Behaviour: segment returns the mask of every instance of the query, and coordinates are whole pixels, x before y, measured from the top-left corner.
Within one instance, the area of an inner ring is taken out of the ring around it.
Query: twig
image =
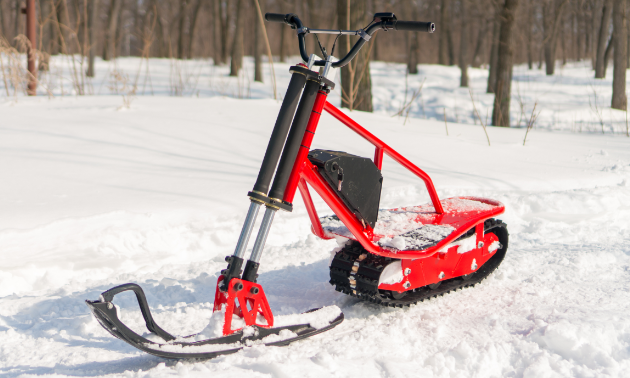
[[[446,135],[449,136],[448,128],[447,124],[446,109],[445,107],[443,108],[444,112],[444,120],[446,131]]]
[[[479,114],[476,108],[473,96],[472,91],[473,90],[469,89],[469,92],[473,106],[473,108],[482,126],[486,136],[487,137],[488,145],[491,146],[490,140],[486,129],[486,126],[479,115]]]
[[[392,117],[398,116],[402,116],[402,115],[407,109],[407,116],[408,114],[410,109],[409,109],[412,104],[417,97],[420,96],[423,86],[426,80],[426,78],[424,78],[419,87],[417,91],[414,91],[410,100],[404,104],[401,108],[396,114],[392,115]]]
[[[264,19],[261,10],[260,5],[258,0],[254,0],[259,18],[260,24],[263,30],[263,34],[265,38],[266,47],[271,70],[272,78],[272,82],[274,95],[274,99],[277,99],[276,80],[275,74],[275,70],[273,64],[273,59],[272,55],[269,41],[264,22]]]
[[[526,133],[524,139],[523,146],[525,146],[527,136],[530,130],[533,126],[534,125],[537,118],[540,113],[540,111],[537,113],[535,113],[535,112],[537,105],[537,101],[534,105],[529,121],[528,121]]]

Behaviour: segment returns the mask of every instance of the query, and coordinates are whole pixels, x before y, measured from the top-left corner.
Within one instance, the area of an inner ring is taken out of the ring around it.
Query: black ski
[[[222,355],[234,353],[248,346],[255,344],[262,344],[268,346],[284,346],[296,341],[301,340],[332,329],[343,321],[344,317],[343,312],[325,327],[319,328],[313,327],[309,324],[301,324],[270,328],[264,328],[255,325],[249,328],[245,334],[243,330],[227,336],[195,341],[186,341],[194,338],[196,334],[178,338],[161,329],[155,322],[152,317],[142,289],[137,284],[126,284],[111,289],[101,294],[100,300],[94,301],[86,300],[86,303],[100,324],[112,335],[142,351],[159,357],[175,359],[208,359]],[[118,317],[117,310],[112,301],[114,295],[127,290],[135,291],[148,330],[166,341],[162,344],[147,339],[125,326]],[[280,331],[291,331],[295,336],[274,341],[261,342],[265,337],[276,335],[280,336]],[[314,309],[307,312],[318,311]]]

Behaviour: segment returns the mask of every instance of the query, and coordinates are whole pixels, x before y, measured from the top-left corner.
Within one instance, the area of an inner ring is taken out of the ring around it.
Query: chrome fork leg
[[[222,270],[221,273],[224,277],[224,279],[220,286],[221,290],[227,290],[227,285],[232,278],[241,278],[241,270],[243,263],[243,256],[247,247],[255,221],[257,217],[261,204],[257,202],[252,201],[249,208],[234,254],[225,258],[228,265],[227,269]]]
[[[243,275],[243,279],[252,282],[256,282],[259,263],[270,229],[272,223],[277,209],[267,207],[255,242],[251,255],[246,265]]]
[[[248,244],[254,224],[258,214],[261,204],[261,203],[252,201],[245,220],[235,251],[233,255],[237,257],[242,258],[244,254]]]

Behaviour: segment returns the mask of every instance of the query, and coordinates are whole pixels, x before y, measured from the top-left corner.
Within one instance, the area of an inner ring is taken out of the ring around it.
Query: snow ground
[[[153,86],[162,88],[155,96],[136,94],[129,109],[122,107],[121,95],[67,96],[12,99],[0,104],[0,210],[0,375],[8,377],[36,375],[154,377],[182,376],[365,377],[565,377],[626,376],[630,362],[630,139],[607,127],[604,134],[586,118],[590,71],[580,66],[563,68],[561,78],[575,77],[575,97],[566,100],[568,82],[546,85],[541,74],[523,95],[533,99],[546,93],[545,105],[557,108],[558,124],[541,122],[523,147],[524,129],[489,128],[490,148],[480,125],[449,122],[446,137],[441,106],[466,97],[456,87],[456,69],[421,65],[427,79],[423,93],[428,121],[416,107],[408,118],[391,117],[404,99],[404,66],[377,63],[374,76],[397,83],[375,93],[376,114],[354,112],[351,116],[430,174],[442,198],[467,194],[502,200],[511,238],[507,257],[499,269],[481,285],[404,309],[383,308],[340,295],[328,283],[327,257],[337,243],[314,238],[303,203],[297,198],[295,212],[277,214],[262,261],[260,282],[264,287],[275,315],[286,315],[333,304],[343,309],[347,320],[331,331],[283,348],[254,348],[208,361],[168,361],[147,355],[110,336],[97,324],[83,303],[111,286],[130,281],[142,284],[159,325],[175,334],[191,334],[204,328],[210,317],[216,279],[225,255],[232,253],[248,204],[246,194],[252,185],[280,104],[270,98],[269,84],[251,84],[252,99],[237,99],[235,93],[218,93],[200,85],[200,97],[169,97],[168,61],[156,61]],[[382,208],[421,204],[429,200],[422,184],[390,160],[385,159]],[[340,150],[371,157],[372,149],[327,115],[323,115],[313,147]],[[116,298],[124,320],[140,331],[143,326],[132,294]],[[207,77],[238,89],[238,83],[219,68]],[[574,114],[585,122],[582,134],[567,126]],[[473,71],[473,93],[482,93],[483,77]],[[289,77],[279,75],[279,88]],[[322,200],[317,202],[322,214],[326,214]],[[167,74],[158,77],[160,63]],[[138,62],[119,61],[133,68]]]

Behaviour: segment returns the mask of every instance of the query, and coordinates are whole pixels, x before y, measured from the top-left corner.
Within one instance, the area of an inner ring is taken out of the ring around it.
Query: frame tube
[[[303,138],[288,182],[285,191],[283,201],[291,203],[293,202],[300,177],[300,172],[303,167],[312,143],[328,94],[325,90],[319,90],[310,114],[306,130],[303,134]]]
[[[438,196],[431,179],[428,174],[419,168],[368,131],[353,120],[340,110],[328,102],[326,102],[324,108],[329,113],[338,120],[372,144],[377,148],[377,153],[380,154],[379,149],[397,162],[402,165],[424,181],[437,214],[443,214],[444,211]]]
[[[271,189],[268,197],[282,200],[284,196],[285,190],[300,147],[300,143],[304,136],[305,132],[317,95],[320,83],[312,80],[308,80],[305,87],[291,126]]]

